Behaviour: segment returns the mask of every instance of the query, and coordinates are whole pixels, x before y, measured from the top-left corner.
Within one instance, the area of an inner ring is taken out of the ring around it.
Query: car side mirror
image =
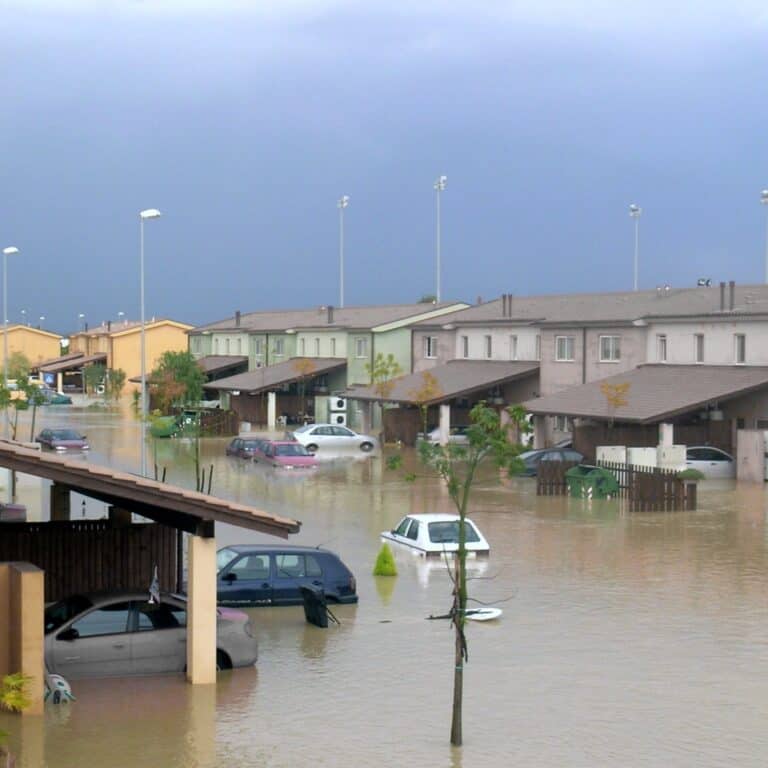
[[[232,572],[230,572],[223,577],[223,581],[225,581],[231,583],[237,580],[238,578],[237,574]]]
[[[73,627],[70,627],[57,635],[57,639],[71,642],[79,638],[79,633],[77,629]]]

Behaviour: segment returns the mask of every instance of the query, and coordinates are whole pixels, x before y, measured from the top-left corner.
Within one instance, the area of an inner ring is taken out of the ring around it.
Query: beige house
[[[23,353],[33,366],[47,359],[58,357],[61,353],[61,335],[52,332],[24,325],[10,325],[7,330],[8,336],[8,351],[9,357],[17,352]]]

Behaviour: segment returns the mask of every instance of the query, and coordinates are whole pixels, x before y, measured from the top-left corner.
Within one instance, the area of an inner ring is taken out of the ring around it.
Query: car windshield
[[[57,429],[51,431],[51,438],[58,440],[81,440],[82,438],[80,434],[74,430],[68,429]]]
[[[541,453],[539,450],[535,450],[531,451],[527,451],[519,454],[518,458],[524,461],[535,457]]]
[[[251,441],[243,441],[243,449],[247,451],[253,451],[259,449],[260,442],[253,440]]]
[[[307,432],[315,426],[311,424],[307,424],[309,425],[304,425],[295,429],[293,433],[302,433]]]
[[[45,608],[44,615],[44,633],[48,634],[56,630],[71,619],[78,615],[92,606],[92,602],[84,596],[80,595],[76,595],[57,602]]]
[[[216,559],[217,557],[217,571],[220,571],[224,568],[237,556],[237,552],[227,548],[223,548],[217,552]]]
[[[281,445],[276,445],[274,449],[275,455],[280,456],[307,456],[308,454],[307,450],[303,446],[296,444],[285,444]]]
[[[458,543],[459,537],[459,520],[453,521],[431,522],[428,526],[430,541],[434,543]],[[465,537],[465,542],[477,542],[480,540],[476,531],[472,525],[465,521],[464,525]]]

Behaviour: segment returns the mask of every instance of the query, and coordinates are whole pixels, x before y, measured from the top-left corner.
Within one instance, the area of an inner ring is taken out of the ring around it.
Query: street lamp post
[[[768,216],[767,214],[766,220],[766,225],[765,268],[765,282],[768,283]],[[766,208],[766,212],[768,213],[768,189],[764,189],[761,193],[761,202]]]
[[[78,330],[84,329],[84,322],[85,314],[83,313],[79,313],[78,316]]]
[[[26,325],[26,309],[21,309],[22,323],[22,325]]]
[[[637,204],[631,204],[629,207],[629,214],[632,219],[634,219],[635,225],[634,250],[633,288],[634,291],[638,291],[639,256],[639,224],[642,210]]]
[[[19,254],[19,248],[11,246],[3,249],[3,356],[3,381],[6,392],[8,389],[8,339],[7,284],[7,256]],[[9,439],[9,431],[10,425],[8,408],[5,408],[4,431],[5,438]]]
[[[436,192],[436,293],[435,297],[438,304],[441,300],[441,193],[446,189],[447,183],[447,176],[442,175],[434,182],[434,188]]]
[[[340,262],[339,304],[340,308],[344,308],[344,212],[349,203],[350,199],[348,195],[343,195],[337,202],[337,206],[339,210],[339,264]]]
[[[158,209],[147,209],[140,212],[140,319],[141,327],[140,331],[141,401],[141,475],[146,477],[146,424],[148,412],[148,401],[146,387],[145,333],[145,290],[144,267],[144,221],[150,219],[158,218],[162,215]]]

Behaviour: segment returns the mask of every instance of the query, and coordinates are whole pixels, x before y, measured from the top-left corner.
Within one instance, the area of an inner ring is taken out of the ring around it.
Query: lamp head
[[[630,217],[637,218],[641,216],[642,210],[639,206],[635,204],[631,204],[629,207],[629,213]]]
[[[12,247],[7,247],[3,249],[3,254],[6,255],[11,255],[19,253],[19,249],[16,247],[10,246]]]
[[[764,204],[768,204],[768,189],[764,189],[761,193],[761,203]]]
[[[434,189],[438,191],[445,191],[447,184],[447,176],[441,175],[434,184]]]
[[[348,205],[350,200],[349,196],[345,195],[343,195],[338,201],[337,206],[341,209],[345,209]]]
[[[139,213],[141,220],[148,219],[158,218],[162,215],[160,211],[156,209],[147,209],[142,211]]]

